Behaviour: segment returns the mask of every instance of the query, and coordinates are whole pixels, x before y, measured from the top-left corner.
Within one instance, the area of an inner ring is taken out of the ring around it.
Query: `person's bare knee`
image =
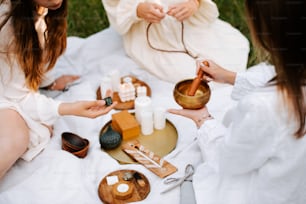
[[[0,179],[4,174],[26,150],[28,146],[29,140],[29,129],[26,123],[19,113],[13,110],[9,109],[0,110],[0,155],[6,155],[0,162]]]
[[[13,110],[7,109],[9,110],[1,110],[0,113],[0,138],[5,137],[7,142],[6,144],[12,147],[11,148],[11,149],[15,149],[17,151],[25,151],[27,146],[29,142],[29,130],[24,120],[19,113]]]

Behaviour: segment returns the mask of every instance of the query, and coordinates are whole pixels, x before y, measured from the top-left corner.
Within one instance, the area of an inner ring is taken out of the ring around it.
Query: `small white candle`
[[[153,113],[150,111],[142,111],[141,114],[141,131],[143,135],[149,135],[153,133]]]
[[[144,86],[138,86],[137,89],[137,97],[146,96],[147,96],[147,88]]]
[[[112,70],[114,71],[110,72],[110,74],[109,74],[111,79],[112,89],[114,92],[118,92],[119,90],[119,86],[121,82],[120,74],[118,70]]]
[[[154,110],[154,128],[160,130],[165,128],[166,122],[166,118],[165,114],[166,116],[165,109],[162,107],[156,107]]]
[[[150,97],[146,96],[140,96],[142,97],[137,97],[134,102],[135,110],[135,116],[138,122],[141,124],[141,112],[146,111],[152,111],[152,102]]]
[[[111,79],[108,77],[103,77],[101,81],[100,86],[101,98],[104,98],[106,94],[107,89],[108,90],[112,90]]]

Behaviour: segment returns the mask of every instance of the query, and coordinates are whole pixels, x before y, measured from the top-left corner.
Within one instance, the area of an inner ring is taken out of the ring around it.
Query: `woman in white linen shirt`
[[[100,101],[83,101],[67,103],[59,102],[38,93],[39,86],[44,78],[45,72],[52,69],[58,57],[62,54],[66,47],[66,30],[67,0],[0,0],[0,100],[0,180],[14,163],[20,157],[28,161],[32,160],[36,155],[44,149],[50,139],[52,132],[52,125],[60,115],[73,115],[92,118],[108,113],[113,108],[116,103],[107,107],[104,100]],[[46,9],[49,9],[44,22],[37,27],[35,21],[43,14]]]
[[[237,71],[245,70],[247,64],[249,49],[249,42],[239,31],[227,23],[218,18],[218,9],[215,3],[210,0],[102,0],[105,9],[107,13],[110,24],[123,38],[124,47],[127,54],[130,57],[142,68],[148,71],[163,80],[175,83],[181,80],[194,77],[196,66],[196,59],[206,57],[214,60],[218,63],[232,70]]]
[[[239,99],[237,106],[230,111],[231,120],[227,127],[221,124],[210,116],[206,107],[200,110],[172,109],[168,112],[188,117],[193,120],[199,127],[197,138],[205,162],[199,165],[193,178],[193,185],[197,203],[214,204],[302,204],[306,203],[306,136],[306,86],[306,30],[305,25],[306,1],[298,0],[293,2],[284,0],[270,0],[262,2],[251,0],[246,0],[249,25],[255,44],[263,51],[264,55],[268,56],[272,65],[260,64],[243,73],[236,73],[227,70],[209,60],[210,66],[200,65],[205,73],[204,80],[211,80],[225,83],[234,84],[233,97]]]

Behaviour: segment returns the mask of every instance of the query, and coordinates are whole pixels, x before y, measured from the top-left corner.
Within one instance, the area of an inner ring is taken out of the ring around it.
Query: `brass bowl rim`
[[[176,84],[174,88],[174,92],[175,91],[180,95],[184,97],[191,98],[200,98],[204,96],[206,94],[201,95],[189,96],[180,92],[178,89],[178,86],[185,82],[190,82],[188,81],[192,82],[194,80],[192,79],[184,79],[186,80],[182,80],[177,83]],[[209,86],[206,82],[202,80],[201,82],[201,86],[202,84],[207,90],[208,91],[204,93],[210,93],[211,91]]]
[[[208,102],[210,98],[211,94],[211,90],[209,86],[206,82],[202,80],[200,86],[202,86],[202,94],[192,96],[188,96],[185,92],[179,89],[180,86],[184,86],[188,85],[188,83],[192,84],[193,79],[184,79],[186,80],[179,81],[175,86],[173,92],[174,98],[177,103],[181,106],[186,109],[198,109],[204,107]],[[192,103],[188,104],[185,102],[188,101]]]

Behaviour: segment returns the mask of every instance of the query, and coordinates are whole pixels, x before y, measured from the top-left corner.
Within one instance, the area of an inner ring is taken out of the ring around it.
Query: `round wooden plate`
[[[141,144],[152,151],[157,155],[161,157],[163,157],[168,154],[175,148],[177,143],[178,135],[177,131],[174,125],[167,119],[165,128],[161,130],[157,130],[155,129],[153,133],[149,135],[143,135],[141,134],[137,137],[130,139],[133,140],[137,139]],[[106,152],[112,157],[118,161],[122,164],[125,164],[138,163],[129,156],[121,149],[121,145],[131,140],[124,140],[126,141],[122,141],[122,144],[118,147],[114,149],[110,150],[103,150]],[[109,122],[104,125],[100,132],[99,136],[106,131],[109,125],[111,125],[111,119]]]
[[[118,92],[114,92],[113,95],[113,101],[117,101],[118,103],[115,107],[114,109],[119,110],[124,110],[133,109],[134,107],[134,100],[123,102],[120,99]],[[151,90],[149,86],[144,82],[140,80],[133,76],[125,76],[121,78],[121,83],[124,77],[130,77],[132,78],[132,82],[135,87],[136,90],[137,86],[145,86],[147,89],[147,96],[151,96]],[[101,100],[101,91],[99,86],[96,92],[96,98],[99,100]]]
[[[124,204],[126,203],[140,201],[146,198],[150,191],[150,184],[147,178],[141,173],[134,170],[119,170],[111,173],[104,177],[101,181],[99,185],[98,192],[100,198],[103,203],[108,204]],[[134,189],[133,193],[131,197],[125,200],[121,200],[114,197],[112,193],[112,191],[113,185],[109,185],[108,186],[106,177],[108,177],[109,176],[117,176],[120,183],[121,182],[128,182],[132,185],[133,185]],[[131,174],[137,173],[141,178],[144,182],[145,186],[140,186],[135,178],[129,181],[124,181],[123,177],[126,172],[133,173]]]

